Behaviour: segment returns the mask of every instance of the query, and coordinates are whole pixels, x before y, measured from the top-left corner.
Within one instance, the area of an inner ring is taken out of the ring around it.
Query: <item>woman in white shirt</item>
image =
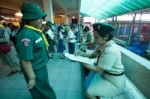
[[[52,58],[53,58],[54,50],[54,38],[55,34],[53,30],[52,29],[52,24],[49,20],[48,22],[47,20],[46,25],[48,28],[46,32],[45,33],[46,36],[49,44],[49,49],[48,47],[49,51],[49,57]]]
[[[89,55],[82,53],[84,52],[79,52],[80,55],[85,56],[93,57],[97,57],[97,60],[94,66],[94,63],[93,66],[86,64],[82,63],[82,67],[83,66],[91,71],[93,72],[89,74],[85,82],[86,91],[86,95],[88,98],[89,99],[95,99],[97,96],[102,97],[113,97],[121,93],[122,92],[125,85],[124,66],[122,65],[121,58],[121,54],[116,44],[112,39],[113,39],[113,33],[114,29],[110,24],[102,23],[95,23],[94,25],[93,23],[94,37],[95,41],[98,45],[98,47],[93,54]],[[90,81],[89,79],[90,77]]]
[[[62,33],[64,30],[62,26],[59,26],[58,29],[58,41],[57,52],[60,53],[60,58],[63,59],[65,58],[64,53],[65,48],[66,49],[64,42],[64,35]]]
[[[74,33],[75,31],[76,26],[73,24],[70,26],[70,28],[68,32],[68,40],[69,38],[68,46],[68,50],[70,54],[74,54],[75,50],[75,44],[76,40],[75,39],[76,37]]]

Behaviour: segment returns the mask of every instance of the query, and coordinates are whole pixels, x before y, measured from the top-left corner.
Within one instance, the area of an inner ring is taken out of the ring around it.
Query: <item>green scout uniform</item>
[[[33,99],[56,99],[56,98],[55,94],[53,90],[49,84],[48,79],[48,74],[46,66],[46,64],[48,60],[48,56],[46,46],[43,40],[42,35],[40,32],[24,27],[18,34],[17,37],[17,46],[18,54],[20,61],[26,60],[27,61],[31,61],[32,67],[36,76],[36,83],[34,87],[30,91],[33,97]],[[27,83],[28,83],[29,80],[26,74],[24,73],[25,78]]]

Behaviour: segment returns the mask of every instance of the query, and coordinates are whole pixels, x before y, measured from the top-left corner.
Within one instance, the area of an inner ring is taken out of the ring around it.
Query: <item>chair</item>
[[[141,56],[144,56],[146,48],[147,50],[148,48],[148,44],[141,44],[143,45],[139,46],[139,48],[133,51],[135,53]]]
[[[133,50],[137,50],[140,45],[140,43],[138,42],[135,42],[131,43],[132,44],[128,47],[126,48],[129,50],[133,52],[135,51]]]

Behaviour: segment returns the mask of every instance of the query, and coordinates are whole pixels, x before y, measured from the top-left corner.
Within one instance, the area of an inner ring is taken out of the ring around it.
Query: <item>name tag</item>
[[[41,37],[34,42],[37,43],[43,40],[42,39]]]

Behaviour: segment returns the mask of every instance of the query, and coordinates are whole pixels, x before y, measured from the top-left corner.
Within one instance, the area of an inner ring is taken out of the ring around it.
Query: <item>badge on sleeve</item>
[[[26,38],[25,38],[21,40],[23,42],[24,46],[29,46],[30,39]]]

